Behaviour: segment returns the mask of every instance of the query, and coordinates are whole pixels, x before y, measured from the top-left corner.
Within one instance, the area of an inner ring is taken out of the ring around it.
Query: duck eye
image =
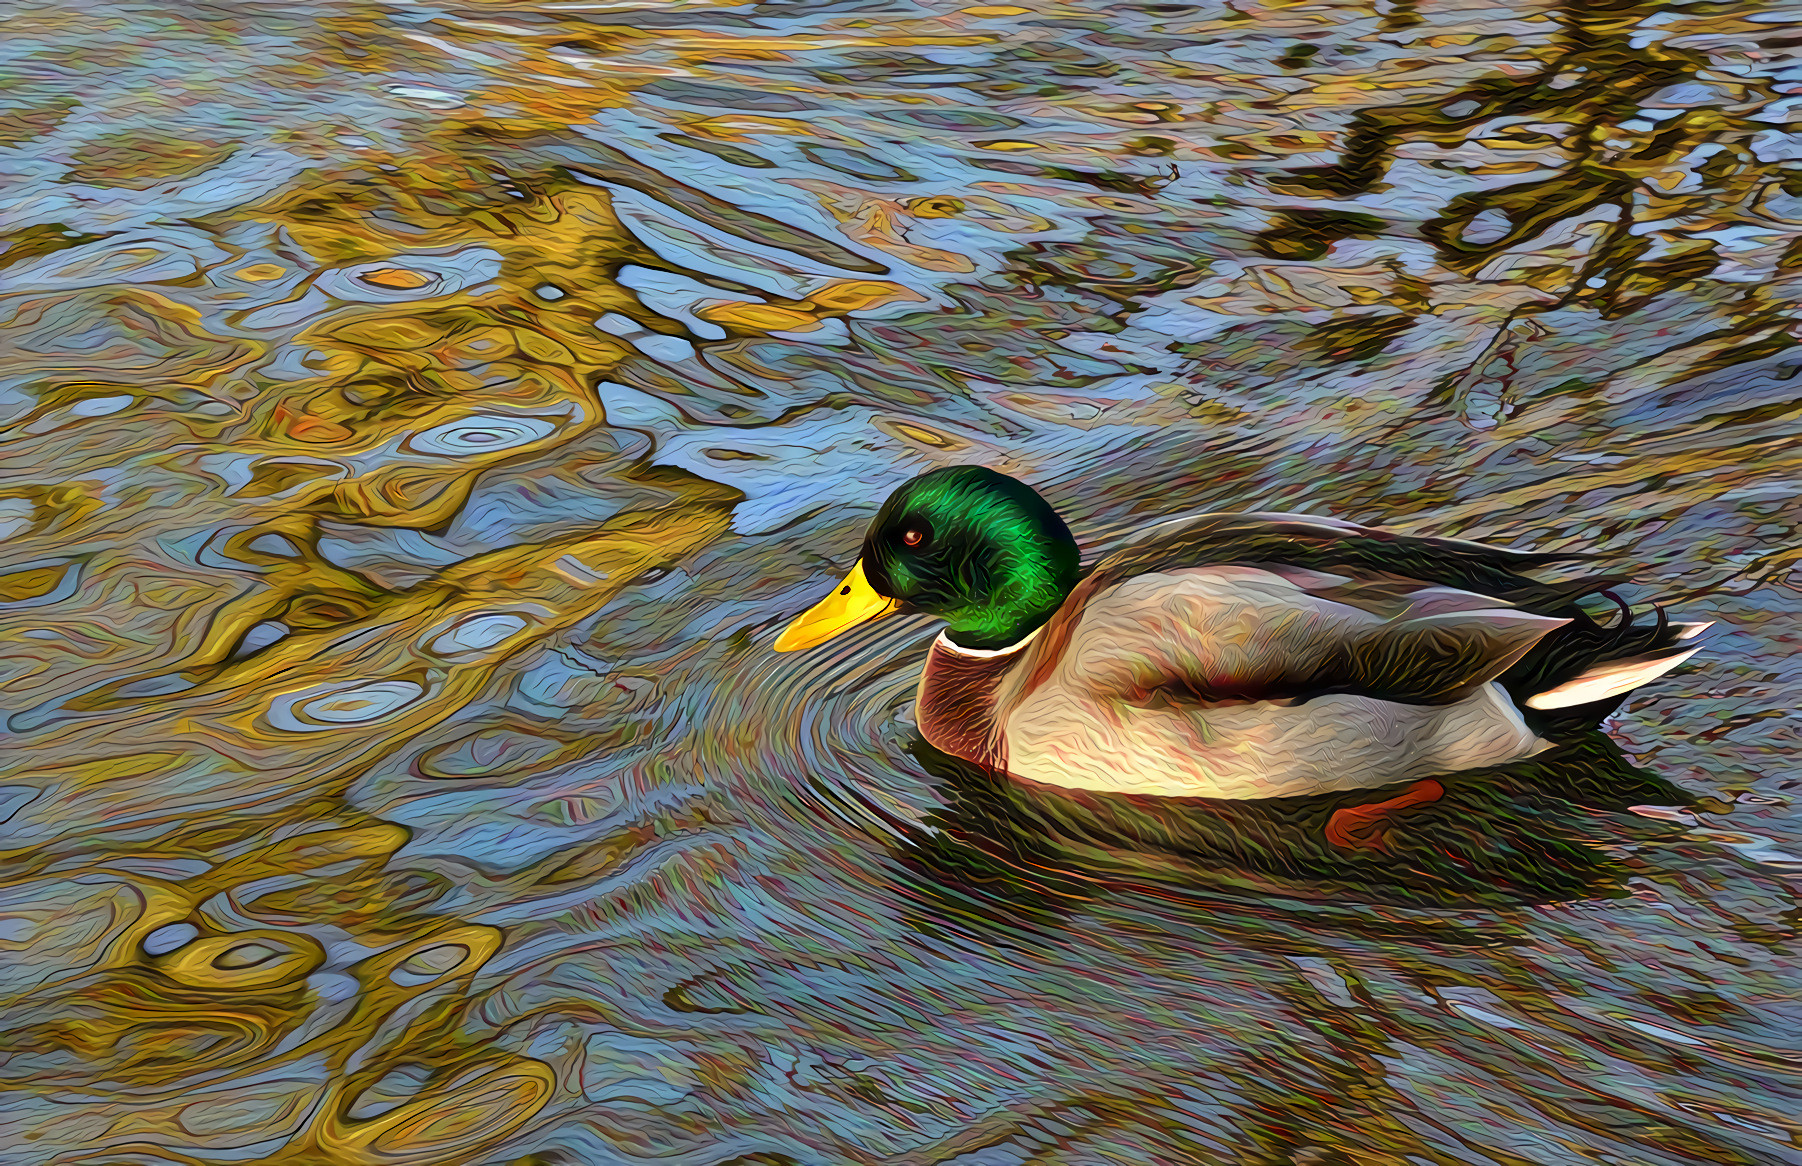
[[[918,546],[924,541],[925,536],[922,531],[909,529],[903,535],[903,541],[906,545],[911,547]]]

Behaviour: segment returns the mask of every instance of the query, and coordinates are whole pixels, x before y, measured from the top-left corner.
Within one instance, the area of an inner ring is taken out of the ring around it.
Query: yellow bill
[[[774,650],[784,652],[807,649],[827,641],[846,629],[891,613],[898,609],[899,602],[880,595],[869,585],[860,559],[833,592],[793,621],[775,641]]]

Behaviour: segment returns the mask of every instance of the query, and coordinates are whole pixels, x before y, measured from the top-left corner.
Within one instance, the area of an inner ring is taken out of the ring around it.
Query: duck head
[[[920,612],[944,619],[947,637],[960,648],[992,650],[1014,645],[1042,625],[1055,613],[1080,578],[1079,548],[1065,523],[1037,492],[1016,479],[982,467],[964,466],[936,469],[904,483],[887,499],[867,531],[860,558],[834,591],[788,626],[773,646],[780,652],[815,647],[848,628],[898,611]]]

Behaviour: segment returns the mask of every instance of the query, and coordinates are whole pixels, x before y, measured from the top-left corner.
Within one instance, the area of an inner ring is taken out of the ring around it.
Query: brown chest
[[[941,636],[930,649],[918,691],[916,714],[920,731],[927,741],[939,750],[978,765],[1004,772],[1007,765],[1006,749],[999,722],[998,699],[1006,677],[1022,660],[1020,651],[991,654],[969,654],[950,647]]]

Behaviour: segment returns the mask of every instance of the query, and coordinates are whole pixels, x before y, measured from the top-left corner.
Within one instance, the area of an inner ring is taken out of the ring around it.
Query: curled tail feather
[[[1653,605],[1653,623],[1636,623],[1631,607],[1609,588],[1623,581],[1620,576],[1599,576],[1566,584],[1523,588],[1506,596],[1526,609],[1570,617],[1571,623],[1547,636],[1540,646],[1499,679],[1519,705],[1538,712],[1547,727],[1592,725],[1615,710],[1628,693],[1673,670],[1701,650],[1686,643],[1711,625],[1707,623],[1673,623],[1661,606]],[[1596,594],[1612,600],[1619,609],[1619,617],[1607,626],[1575,605],[1576,598]]]

